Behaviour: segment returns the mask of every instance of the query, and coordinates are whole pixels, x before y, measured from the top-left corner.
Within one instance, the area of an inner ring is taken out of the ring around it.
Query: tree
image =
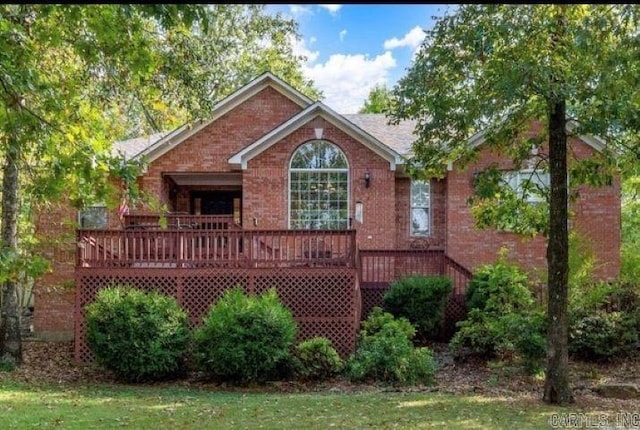
[[[22,361],[19,306],[16,299],[17,283],[23,271],[35,273],[42,267],[29,255],[24,254],[25,238],[19,236],[18,217],[25,206],[55,200],[62,196],[77,208],[97,200],[115,201],[108,176],[115,173],[133,185],[137,166],[111,155],[110,142],[142,133],[169,129],[208,114],[215,102],[230,92],[238,83],[271,68],[308,94],[318,94],[301,73],[300,58],[292,55],[291,41],[298,36],[296,24],[279,16],[265,16],[263,5],[89,5],[9,4],[0,6],[0,159],[3,163],[0,230],[1,303],[0,310],[0,360],[16,364]]]
[[[384,84],[377,84],[370,92],[367,98],[364,102],[364,106],[358,112],[362,114],[368,113],[375,114],[384,113],[391,107],[392,95],[392,90]]]
[[[599,154],[571,167],[572,183],[604,184],[610,181],[615,167],[638,162],[638,132],[640,128],[639,92],[640,42],[638,38],[640,10],[634,5],[462,5],[457,11],[438,20],[427,35],[412,66],[394,89],[395,106],[390,116],[393,121],[410,118],[417,120],[418,137],[413,148],[416,155],[410,164],[413,170],[443,177],[446,163],[470,161],[477,150],[467,143],[470,136],[483,131],[485,143],[513,159],[516,169],[530,156],[531,148],[546,144],[549,149],[547,163],[550,176],[547,259],[548,269],[548,350],[544,400],[551,403],[565,404],[573,401],[568,372],[567,326],[568,230],[567,138],[573,135],[593,135],[603,138],[606,146]],[[526,134],[533,120],[543,125],[542,136],[531,137]]]

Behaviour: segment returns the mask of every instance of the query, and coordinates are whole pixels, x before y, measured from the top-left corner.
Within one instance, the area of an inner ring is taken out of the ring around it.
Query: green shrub
[[[374,307],[369,314],[366,320],[362,322],[360,330],[360,337],[374,336],[383,330],[388,331],[392,330],[396,332],[394,335],[405,337],[410,339],[414,337],[416,331],[414,326],[405,318],[395,318],[393,314],[386,312],[381,307]]]
[[[569,351],[572,357],[583,360],[600,362],[609,361],[628,356],[638,351],[639,342],[637,318],[631,314],[619,311],[607,312],[599,310],[585,315],[574,315],[571,320],[569,332]]]
[[[212,306],[202,325],[196,332],[194,338],[194,356],[199,369],[216,379],[243,384],[251,382],[260,382],[281,377],[280,371],[291,359],[291,349],[298,329],[292,314],[279,300],[275,289],[270,290],[261,295],[245,295],[241,289],[235,288],[225,292],[219,301]]]
[[[428,348],[414,348],[412,341],[415,330],[409,322],[403,318],[395,319],[392,314],[384,312],[381,308],[375,307],[365,322],[359,338],[357,350],[348,360],[346,373],[350,379],[356,381],[371,380],[408,385],[419,384],[429,384],[433,382],[435,371],[435,364],[432,351]]]
[[[528,286],[528,277],[516,266],[499,259],[495,264],[480,267],[469,282],[466,295],[468,309],[478,309],[486,313],[498,315],[516,311],[530,309],[534,302],[533,294]]]
[[[302,378],[315,380],[326,379],[339,373],[343,367],[343,361],[336,350],[334,349],[330,340],[324,337],[318,337],[306,340],[297,345],[295,352],[296,371]]]
[[[177,376],[185,370],[184,359],[188,346],[190,336],[186,312],[180,308],[175,299],[153,291],[147,293],[125,286],[102,289],[98,294],[96,300],[86,306],[87,330],[87,343],[99,364],[113,371],[119,378],[129,381],[156,380]]]
[[[429,339],[437,339],[440,333],[440,329],[444,314],[446,302],[452,290],[451,278],[439,276],[427,276],[415,275],[393,282],[390,289],[383,298],[383,309],[397,317],[403,317],[407,319],[415,326],[418,338],[422,341]]]
[[[5,359],[0,359],[0,372],[11,372],[15,370],[17,366],[16,365],[13,361]]]
[[[466,319],[457,323],[457,331],[448,344],[456,357],[468,353],[488,359],[493,358],[521,362],[528,373],[534,373],[540,370],[546,354],[545,318],[541,310],[536,306],[533,294],[528,286],[528,277],[516,266],[508,263],[501,257],[495,264],[482,266],[471,280],[467,293],[467,304],[469,311]]]

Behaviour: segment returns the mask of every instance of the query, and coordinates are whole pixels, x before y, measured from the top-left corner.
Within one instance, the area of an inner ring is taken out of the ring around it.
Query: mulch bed
[[[141,384],[149,386],[172,386],[199,389],[230,391],[246,390],[264,392],[308,392],[351,393],[369,391],[436,392],[460,395],[475,395],[528,402],[541,402],[544,383],[543,379],[523,375],[519,369],[473,360],[458,361],[451,357],[445,344],[431,345],[440,366],[437,372],[435,385],[426,387],[405,387],[401,388],[371,384],[355,384],[341,378],[320,382],[285,381],[250,387],[233,387],[204,380],[195,373],[177,381]],[[94,364],[78,364],[73,361],[73,342],[46,342],[34,340],[27,340],[23,342],[24,363],[12,372],[0,372],[0,381],[12,380],[30,384],[51,384],[63,386],[97,384],[126,385],[117,381],[113,375]],[[576,408],[587,411],[640,411],[640,400],[604,399],[594,392],[595,385],[605,382],[620,382],[640,384],[640,360],[627,361],[610,364],[570,363],[572,382],[576,399]]]

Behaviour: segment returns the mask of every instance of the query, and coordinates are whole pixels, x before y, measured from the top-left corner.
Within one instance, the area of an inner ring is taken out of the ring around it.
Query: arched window
[[[289,211],[290,229],[348,229],[348,204],[349,200],[348,191],[348,164],[345,155],[335,144],[322,140],[314,140],[300,146],[294,153],[291,160],[289,172],[290,185],[289,204]]]

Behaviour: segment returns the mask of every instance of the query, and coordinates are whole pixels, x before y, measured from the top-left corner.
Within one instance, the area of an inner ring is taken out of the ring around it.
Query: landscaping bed
[[[238,387],[210,382],[195,372],[184,378],[173,381],[141,384],[148,386],[157,385],[210,390],[290,393],[301,392],[353,393],[367,391],[372,392],[381,391],[436,392],[466,396],[470,395],[516,399],[527,402],[541,402],[544,378],[524,376],[519,369],[494,363],[487,363],[477,360],[457,361],[452,358],[446,344],[432,344],[439,367],[436,373],[436,383],[431,386],[400,388],[382,384],[357,384],[340,377],[320,382],[282,381],[245,387]],[[13,372],[0,372],[0,381],[14,381],[37,385],[45,384],[65,386],[99,384],[126,385],[117,381],[114,375],[92,364],[78,364],[73,361],[73,342],[46,342],[35,340],[27,340],[23,342],[24,364]],[[640,384],[640,360],[628,360],[620,363],[602,364],[571,362],[570,366],[577,408],[582,410],[605,411],[625,410],[630,411],[640,410],[640,400],[604,399],[594,391],[599,384],[607,382],[619,382]]]

